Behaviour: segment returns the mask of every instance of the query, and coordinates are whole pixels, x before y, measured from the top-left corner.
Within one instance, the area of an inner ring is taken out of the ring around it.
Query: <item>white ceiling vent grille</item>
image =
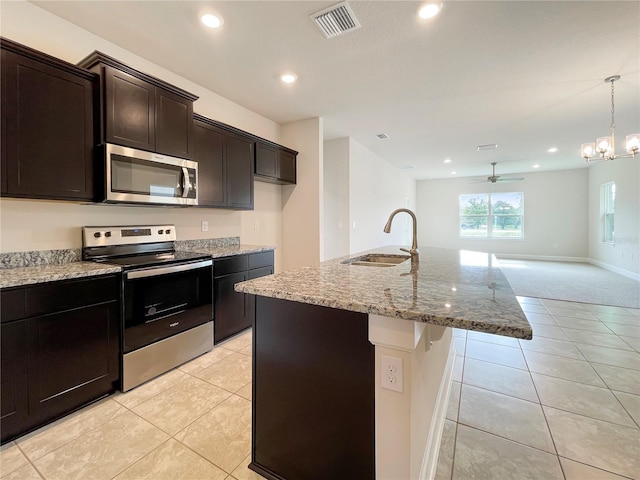
[[[326,38],[332,38],[350,31],[360,28],[360,25],[348,3],[344,1],[326,9],[311,15],[312,19],[320,29]]]

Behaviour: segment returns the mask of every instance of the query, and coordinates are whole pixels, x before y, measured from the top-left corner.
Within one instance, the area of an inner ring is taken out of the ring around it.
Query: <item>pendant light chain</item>
[[[615,115],[614,106],[614,84],[615,80],[612,79],[611,82],[611,123],[610,127],[612,131],[612,133],[615,128],[615,120],[614,113]]]

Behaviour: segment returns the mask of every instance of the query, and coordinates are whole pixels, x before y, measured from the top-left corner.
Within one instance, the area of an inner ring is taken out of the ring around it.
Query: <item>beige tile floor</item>
[[[534,341],[515,340],[476,332],[454,330],[457,357],[435,480],[528,480],[609,480],[640,477],[640,310],[524,297],[518,298],[533,328]]]
[[[546,480],[551,479],[582,480],[640,478],[640,314],[638,310],[529,298],[519,298],[534,330],[535,340],[530,342],[475,332],[454,331],[457,357],[436,479]],[[253,480],[263,478],[248,470],[250,447],[251,397],[251,332],[247,332],[221,345],[210,352],[126,394],[119,393],[0,448],[0,478],[4,479],[137,479],[162,480],[174,479]]]

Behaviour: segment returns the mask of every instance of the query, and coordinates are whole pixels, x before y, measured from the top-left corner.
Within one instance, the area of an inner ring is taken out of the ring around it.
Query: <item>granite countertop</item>
[[[0,254],[0,289],[47,282],[102,275],[121,272],[121,266],[81,261],[81,250],[57,250],[26,252],[15,252]],[[274,246],[242,245],[236,237],[229,238],[181,241],[176,244],[177,250],[201,253],[216,258],[275,250]]]
[[[122,271],[119,266],[108,265],[91,262],[78,261],[61,264],[54,264],[0,269],[0,288],[4,288],[48,282],[116,273]]]
[[[198,245],[188,246],[180,246],[176,248],[179,250],[200,253],[211,255],[212,258],[220,258],[230,256],[262,252],[275,250],[274,246],[249,245],[241,244],[235,244],[237,245],[215,246]]]
[[[328,261],[236,284],[235,291],[353,311],[489,333],[525,339],[532,339],[532,329],[496,259],[492,254],[437,248],[421,248],[418,268],[412,268],[410,260],[392,267],[381,267],[350,265],[341,262],[369,253],[405,254],[398,247],[390,246]]]

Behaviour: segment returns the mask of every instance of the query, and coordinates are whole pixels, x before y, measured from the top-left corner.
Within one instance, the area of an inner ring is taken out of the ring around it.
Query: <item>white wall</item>
[[[176,225],[179,239],[240,236],[243,243],[256,243],[276,246],[276,271],[281,269],[282,238],[281,227],[281,186],[255,182],[255,210],[243,212],[226,210],[101,206],[87,206],[66,202],[0,200],[2,234],[0,248],[1,252],[67,248],[78,248],[80,244],[80,227],[84,225],[149,223],[164,222]],[[29,2],[2,2],[2,16],[0,22],[0,33],[5,37],[70,62],[75,63],[95,50],[99,50],[124,62],[139,70],[162,79],[199,96],[193,107],[196,112],[276,142],[285,144],[281,139],[280,125],[226,99],[184,78],[43,10]],[[209,221],[209,232],[200,232],[200,223],[203,219]],[[260,230],[254,230],[255,219],[260,221]],[[302,149],[288,144],[300,152],[303,158],[306,154]]]
[[[387,245],[410,245],[412,226],[410,216],[404,213],[398,215],[393,221],[391,234],[384,234],[383,229],[391,212],[396,209],[405,207],[412,208],[415,197],[415,181],[404,172],[378,156],[351,138],[347,137],[324,143],[324,207],[325,211],[324,230],[325,245],[323,259],[330,259]]]
[[[416,182],[401,170],[381,158],[354,140],[349,138],[350,151],[349,174],[350,238],[350,254],[387,245],[411,245],[411,238],[408,234],[411,225],[410,218],[405,212],[395,217],[390,234],[384,234],[383,229],[391,212],[396,209],[411,205],[416,196]]]
[[[323,225],[323,202],[322,198],[323,172],[323,127],[322,118],[312,118],[282,125],[282,143],[300,152],[297,159],[297,186],[282,186],[282,211],[283,269],[287,270],[310,264],[320,263],[323,241],[322,233]]]
[[[417,188],[418,237],[420,244],[437,247],[463,249],[496,253],[542,256],[575,257],[583,258],[588,256],[588,170],[583,168],[569,170],[518,174],[526,179],[520,182],[500,183],[471,183],[469,178],[418,181]],[[481,193],[488,192],[524,192],[524,240],[506,239],[461,239],[458,234],[458,207],[460,194]]]
[[[617,159],[613,161],[591,164],[589,168],[589,247],[589,256],[595,263],[640,275],[640,161],[636,159]],[[600,216],[600,185],[614,180],[616,187],[614,225],[615,245],[606,245],[602,243],[602,224]]]
[[[324,235],[325,239],[322,259],[324,260],[349,255],[349,231],[350,227],[349,200],[349,138],[346,137],[324,143],[323,161],[324,177],[323,187],[324,195]]]

